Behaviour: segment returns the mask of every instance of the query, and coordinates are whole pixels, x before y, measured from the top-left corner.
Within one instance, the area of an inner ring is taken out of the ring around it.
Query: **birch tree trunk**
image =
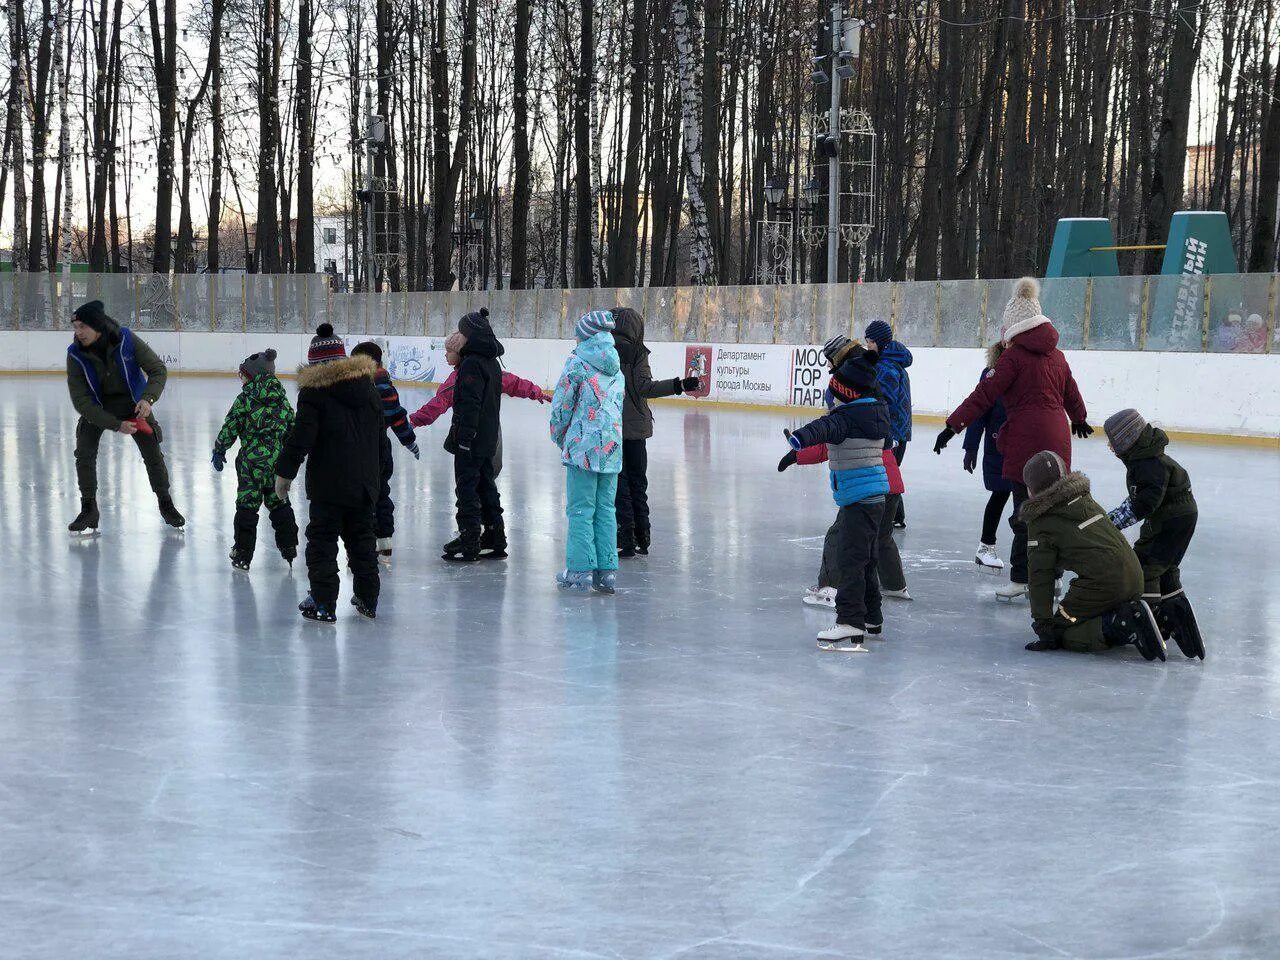
[[[698,24],[688,0],[673,0],[671,9],[676,35],[676,47],[681,105],[681,121],[684,182],[690,204],[693,234],[691,248],[692,283],[701,285],[716,283],[716,269],[707,207],[702,194],[704,163],[702,147],[702,96],[697,59]]]

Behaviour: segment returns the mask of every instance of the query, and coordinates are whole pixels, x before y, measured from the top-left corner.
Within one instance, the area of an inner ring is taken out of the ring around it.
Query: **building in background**
[[[331,284],[336,291],[346,291],[351,289],[354,273],[347,233],[347,218],[341,215],[317,215],[314,220],[315,228],[315,258],[317,270],[329,276]]]

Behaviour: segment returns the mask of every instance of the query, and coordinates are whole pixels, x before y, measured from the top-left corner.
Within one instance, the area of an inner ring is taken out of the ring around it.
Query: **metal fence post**
[[[987,347],[987,333],[990,286],[986,281],[982,281],[982,290],[979,327],[979,347]]]
[[[1148,337],[1151,277],[1145,277],[1143,283],[1138,335],[1138,350],[1145,351]]]
[[[939,346],[941,338],[941,281],[933,281],[934,291],[934,307],[935,309],[933,327],[933,346]]]
[[[1202,335],[1201,352],[1208,352],[1212,279],[1212,275],[1205,275],[1203,302]]]
[[[1276,337],[1278,286],[1280,282],[1280,274],[1272,274],[1269,282],[1267,332],[1265,352],[1273,352],[1273,343]]]
[[[1091,327],[1091,314],[1094,286],[1094,279],[1091,277],[1086,279],[1082,328],[1082,349],[1088,350]]]

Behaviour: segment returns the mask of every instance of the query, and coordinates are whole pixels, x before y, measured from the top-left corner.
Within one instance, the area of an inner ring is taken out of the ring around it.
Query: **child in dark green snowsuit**
[[[216,439],[212,460],[215,470],[220,472],[225,464],[226,452],[239,440],[241,448],[236,460],[237,490],[233,548],[230,557],[233,567],[247,571],[254,553],[260,508],[265,502],[282,557],[291,564],[297,555],[298,529],[290,502],[276,495],[274,488],[276,462],[284,441],[294,422],[294,412],[282,385],[275,375],[275,350],[269,349],[246,358],[239,370],[243,386],[232,406]]]

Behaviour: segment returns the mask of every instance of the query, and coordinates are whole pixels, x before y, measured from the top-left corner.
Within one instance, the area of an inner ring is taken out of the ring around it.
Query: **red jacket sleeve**
[[[823,443],[803,448],[797,452],[797,463],[800,465],[814,465],[823,463],[828,460],[828,452],[826,443]]]
[[[427,426],[432,424],[452,407],[453,401],[454,385],[456,381],[456,370],[446,380],[438,389],[436,394],[424,405],[409,417],[410,423],[415,427]]]
[[[983,415],[994,406],[996,401],[1002,397],[1017,377],[1017,365],[1010,352],[1006,351],[999,360],[992,375],[981,380],[977,386],[965,401],[947,418],[946,425],[954,432],[958,433],[975,420]]]
[[[1066,381],[1064,387],[1064,405],[1070,421],[1074,423],[1087,421],[1087,411],[1076,382],[1068,364]]]
[[[545,393],[541,387],[531,381],[522,378],[508,371],[504,371],[502,375],[502,392],[508,396],[515,398],[532,399],[537,399],[545,397]]]

